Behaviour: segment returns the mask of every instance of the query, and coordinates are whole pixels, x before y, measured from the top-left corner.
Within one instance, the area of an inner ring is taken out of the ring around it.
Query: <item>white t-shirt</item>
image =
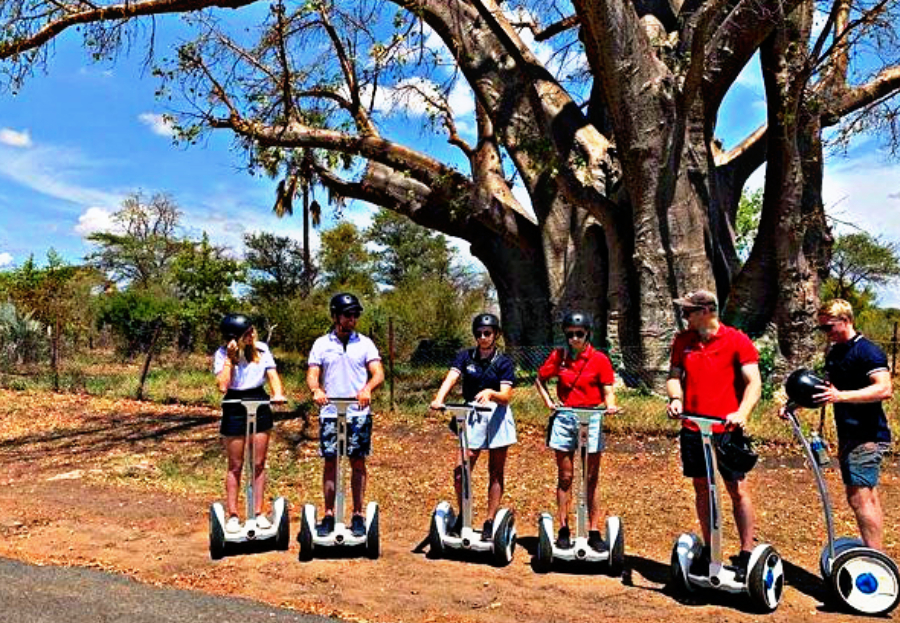
[[[247,362],[241,357],[237,365],[233,367],[232,375],[228,389],[241,390],[253,389],[263,386],[265,382],[267,370],[277,368],[274,359],[267,345],[261,342],[256,342],[256,347],[259,353],[259,362]],[[213,369],[216,376],[222,371],[227,355],[227,349],[223,345],[215,352]]]

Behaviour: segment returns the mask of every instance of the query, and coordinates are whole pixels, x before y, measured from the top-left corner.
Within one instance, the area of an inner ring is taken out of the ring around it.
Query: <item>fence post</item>
[[[897,375],[896,361],[898,346],[898,322],[895,320],[893,328],[893,336],[891,344],[892,358],[891,370],[893,375]]]
[[[389,373],[389,397],[391,410],[395,412],[396,408],[394,397],[394,338],[393,317],[389,317],[388,322],[388,351]]]

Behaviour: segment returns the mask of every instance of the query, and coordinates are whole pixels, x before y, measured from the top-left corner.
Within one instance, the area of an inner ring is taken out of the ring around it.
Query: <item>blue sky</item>
[[[153,97],[158,82],[142,68],[136,54],[113,63],[90,63],[74,37],[65,35],[58,42],[46,75],[32,77],[18,95],[0,95],[0,268],[18,265],[32,253],[41,262],[50,246],[74,263],[91,250],[84,238],[88,233],[109,227],[109,217],[131,191],[170,193],[184,212],[183,226],[194,235],[205,229],[214,243],[226,245],[240,253],[243,232],[266,230],[303,239],[299,219],[278,219],[271,214],[275,182],[250,176],[232,151],[229,134],[213,134],[201,147],[176,148],[161,118],[164,108]],[[900,242],[900,219],[896,218],[900,204],[900,165],[886,159],[871,136],[856,141],[846,158],[828,158],[823,192],[829,214],[895,242]],[[765,120],[759,67],[752,62],[730,92],[719,121],[719,134],[730,147]],[[442,138],[425,129],[420,107],[408,105],[393,131],[405,141],[414,141],[420,149],[446,158],[451,151]],[[471,99],[462,87],[452,103],[461,116],[463,134],[471,136]],[[360,203],[345,210],[345,215],[362,227],[368,224],[373,209]],[[900,307],[900,294],[897,287],[880,291],[881,305]],[[762,184],[762,170],[750,180],[755,187]]]

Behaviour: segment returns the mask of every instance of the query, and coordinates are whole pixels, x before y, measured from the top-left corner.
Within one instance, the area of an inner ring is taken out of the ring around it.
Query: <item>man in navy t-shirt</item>
[[[883,514],[877,488],[884,453],[890,448],[891,435],[881,402],[892,397],[892,383],[886,356],[880,348],[855,330],[852,307],[846,300],[834,299],[823,305],[818,312],[818,329],[827,336],[831,346],[826,356],[825,366],[829,385],[813,398],[822,403],[832,403],[838,436],[840,466],[848,501],[855,514],[863,541],[868,547],[883,550]]]

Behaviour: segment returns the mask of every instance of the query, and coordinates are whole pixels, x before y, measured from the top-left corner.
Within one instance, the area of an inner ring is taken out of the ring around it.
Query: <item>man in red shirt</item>
[[[607,356],[590,344],[591,320],[585,313],[569,312],[563,317],[562,326],[567,342],[567,347],[554,349],[538,370],[536,386],[548,409],[554,410],[557,406],[551,399],[545,383],[553,377],[558,377],[557,394],[563,406],[589,408],[605,406],[608,415],[618,412],[613,391],[614,371]],[[573,463],[574,453],[577,446],[578,426],[577,418],[569,414],[558,414],[552,421],[548,436],[548,446],[555,450],[558,468],[557,499],[559,532],[556,544],[558,548],[567,549],[572,546],[568,521],[574,467]],[[600,501],[596,493],[603,440],[600,414],[595,414],[589,423],[588,440],[588,501],[589,521],[588,546],[598,551],[604,551],[608,546],[600,536]]]
[[[759,357],[756,348],[744,333],[721,322],[717,315],[718,306],[716,297],[711,291],[699,290],[674,301],[679,307],[688,328],[676,335],[672,348],[670,371],[666,385],[669,402],[667,412],[670,417],[679,418],[683,412],[722,419],[723,424],[713,428],[714,438],[726,431],[743,430],[761,394],[761,379],[758,365]],[[692,572],[706,575],[709,561],[710,522],[708,501],[709,489],[700,434],[695,425],[685,420],[680,433],[681,455],[684,475],[692,479],[695,492],[695,504],[706,547]],[[733,504],[733,512],[741,543],[741,553],[732,559],[737,568],[736,579],[743,581],[753,544],[754,524],[754,510],[744,473],[734,472],[719,462],[718,467]]]

